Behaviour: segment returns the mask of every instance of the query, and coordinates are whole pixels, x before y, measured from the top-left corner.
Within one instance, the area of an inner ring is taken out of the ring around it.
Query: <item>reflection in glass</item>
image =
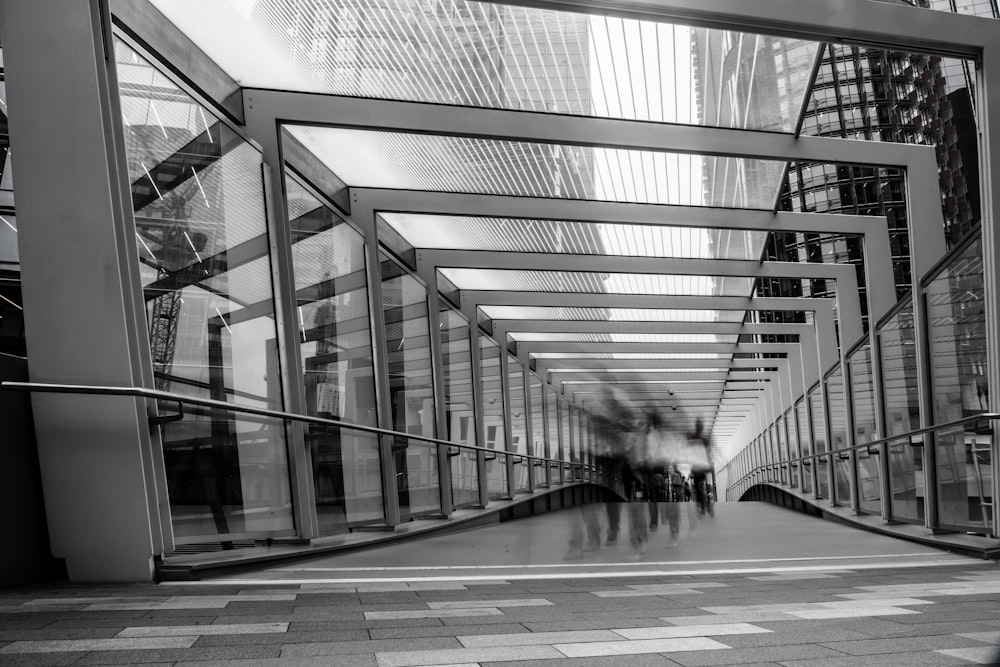
[[[823,406],[821,386],[816,386],[809,394],[810,415],[812,422],[812,431],[815,453],[822,453],[827,451],[824,410]],[[830,498],[829,482],[827,474],[830,463],[828,456],[825,461],[821,458],[816,458],[817,474],[817,496],[821,498]]]
[[[880,476],[881,472],[880,449],[884,444],[871,447],[859,449],[857,453],[859,506],[862,512],[872,514],[881,514],[881,487]]]
[[[779,460],[784,464],[780,468],[780,481],[783,485],[788,483],[787,473],[788,471],[787,462],[788,458],[787,451],[787,444],[785,436],[785,422],[783,418],[779,418],[775,428],[777,439]]]
[[[295,125],[286,129],[348,186],[421,190],[478,194],[545,197],[655,204],[760,209],[770,210],[784,171],[784,162],[754,158],[684,154],[659,151],[548,144],[522,141]],[[566,164],[592,164],[594,169],[572,171],[563,179]],[[701,178],[703,173],[718,176],[717,180]],[[667,179],[678,181],[667,186]]]
[[[379,256],[385,329],[384,335],[388,352],[389,390],[393,431],[433,437],[437,434],[432,378],[426,286],[380,250]],[[437,477],[436,448],[397,436],[393,445],[401,517],[440,510],[440,496]]]
[[[881,445],[888,447],[889,457],[891,501],[891,519],[916,523],[922,523],[924,519],[924,481],[922,449],[911,444],[908,436]]]
[[[282,408],[282,402],[260,153],[123,42],[114,43],[130,191],[136,224],[136,237],[156,389],[256,407]],[[179,543],[215,540],[230,541],[235,535],[284,535],[294,531],[284,427],[279,423],[261,423],[218,412],[185,415],[183,419],[163,426],[161,432],[174,534]]]
[[[505,408],[502,384],[501,365],[501,348],[488,336],[480,331],[479,336],[480,362],[482,383],[485,441],[484,446],[489,449],[498,450],[501,454],[486,454],[486,464],[490,499],[508,495],[507,482],[506,457],[502,453],[506,451],[506,436],[504,426],[504,412]]]
[[[446,440],[469,445],[476,445],[476,432],[474,418],[472,374],[470,342],[470,328],[467,320],[442,300],[439,316],[443,363],[442,369],[447,433]],[[453,504],[458,507],[479,502],[478,469],[474,453],[452,450],[451,464]]]
[[[360,234],[338,216],[331,207],[324,205],[291,170],[285,169],[285,184],[300,338],[299,343],[305,387],[306,409],[309,415],[372,426],[377,426],[375,391],[364,242]],[[384,521],[381,488],[381,463],[377,438],[354,429],[307,425],[305,439],[310,451],[319,534],[323,536],[348,532],[351,527]]]
[[[941,424],[971,416],[989,410],[987,379],[986,315],[983,277],[982,242],[979,238],[953,257],[946,268],[929,283],[925,289],[928,322],[934,407],[934,423]]]
[[[866,342],[851,354],[848,361],[855,435],[855,444],[861,444],[878,439],[878,427],[876,421],[870,343]]]
[[[513,460],[517,462],[514,467],[515,479],[515,490],[528,490],[526,456],[528,452],[528,437],[526,429],[526,406],[525,402],[523,368],[518,360],[511,355],[507,355],[508,381],[510,404],[509,410],[511,426],[511,451],[522,456]]]
[[[831,435],[833,441],[829,449],[834,452],[839,452],[849,446],[843,376],[839,365],[836,370],[828,375],[826,381],[826,387]],[[835,498],[837,502],[850,503],[850,460],[841,456],[846,456],[846,452],[842,454],[834,454],[831,460],[834,466]]]
[[[948,428],[934,433],[934,441],[936,449],[938,521],[942,527],[963,531],[990,534],[992,527],[992,469],[993,431],[990,421],[983,420]]]
[[[882,378],[887,436],[906,433],[919,428],[918,388],[912,302],[908,302],[904,307],[888,319],[879,330],[878,335],[881,358]]]
[[[799,441],[799,434],[795,419],[795,408],[785,413],[784,420],[788,442],[788,448],[789,458],[793,460],[800,456],[798,441]],[[793,488],[798,488],[801,464],[791,463],[789,467],[790,477],[790,483]]]
[[[664,22],[464,0],[443,0],[432,3],[410,0],[374,5],[355,3],[304,3],[264,0],[252,4],[217,1],[196,16],[182,3],[154,0],[154,4],[232,77],[247,86],[332,94],[686,124],[791,131],[809,84],[809,73],[819,45],[803,40],[669,24]]]
[[[534,373],[529,373],[529,402],[531,413],[531,454],[536,457],[543,458],[547,457],[545,434],[545,415],[543,401],[543,384]],[[545,467],[535,467],[535,485],[544,485],[548,482],[544,476]]]
[[[561,445],[558,395],[550,385],[545,385],[545,400],[544,407],[546,415],[546,445],[547,457],[557,461],[562,460],[562,452]],[[551,483],[562,483],[561,469],[556,464],[550,464]]]
[[[414,247],[512,252],[554,253],[676,258],[743,260],[759,260],[768,232],[659,225],[600,223],[539,219],[452,216],[385,212],[379,215]]]

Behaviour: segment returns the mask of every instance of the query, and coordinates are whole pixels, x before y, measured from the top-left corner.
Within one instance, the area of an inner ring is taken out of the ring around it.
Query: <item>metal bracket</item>
[[[147,417],[148,421],[151,426],[158,426],[173,422],[182,420],[185,414],[182,401],[176,401],[178,411],[174,414],[158,415],[150,415]]]

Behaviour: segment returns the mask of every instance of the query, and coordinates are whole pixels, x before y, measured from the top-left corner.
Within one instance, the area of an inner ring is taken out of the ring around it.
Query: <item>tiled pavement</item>
[[[171,584],[114,586],[45,586],[0,590],[0,665],[66,665],[129,664],[262,666],[269,665],[774,665],[822,667],[840,665],[940,665],[987,664],[1000,640],[1000,567],[995,563],[950,555],[909,553],[888,561],[883,554],[865,564],[862,557],[799,567],[766,567],[763,560],[736,568],[728,561],[706,559],[672,569],[665,561],[643,571],[615,562],[608,553],[601,568],[573,572],[559,568],[544,577],[535,568],[531,579],[448,576],[395,576],[379,579],[375,569],[351,580],[330,578],[329,570],[311,581],[245,578]],[[420,550],[436,548],[429,540]]]

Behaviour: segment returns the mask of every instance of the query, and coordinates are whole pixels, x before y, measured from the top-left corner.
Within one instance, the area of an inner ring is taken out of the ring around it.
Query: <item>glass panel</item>
[[[432,380],[426,287],[381,251],[379,255],[386,343],[388,352],[389,391],[393,430],[431,437],[437,435]],[[398,436],[393,445],[401,517],[440,510],[440,491],[428,485],[428,470],[436,469],[436,446],[425,446]]]
[[[480,332],[479,338],[484,417],[485,447],[505,452],[506,444],[504,425],[504,400],[502,387],[500,347],[488,336]],[[505,456],[487,455],[486,467],[489,484],[489,498],[494,498],[507,495]]]
[[[992,533],[992,517],[990,505],[993,501],[992,486],[992,454],[993,430],[989,422],[984,420],[942,430],[934,433],[934,442],[936,447],[938,519],[940,527],[986,534]]]
[[[561,460],[560,440],[559,435],[560,431],[558,409],[558,396],[551,386],[545,384],[545,407],[547,427],[546,438],[546,442],[547,446],[546,450],[548,458],[557,460]],[[551,482],[556,483],[562,482],[558,469],[553,469],[550,465]]]
[[[839,366],[836,371],[827,376],[826,385],[832,442],[830,450],[836,452],[844,449],[849,446],[846,415],[846,405],[842,372]],[[840,454],[833,454],[832,460],[834,467],[834,497],[837,502],[846,504],[850,502],[850,459],[843,459]]]
[[[818,45],[798,40],[603,16],[462,0],[428,3],[415,0],[378,4],[346,2],[316,4],[269,0],[254,3],[212,2],[210,9],[194,13],[190,4],[159,0],[152,3],[236,80],[247,86],[336,94],[664,122],[790,131],[798,115]]]
[[[886,417],[887,436],[906,433],[919,428],[919,414],[912,303],[908,303],[904,308],[889,319],[879,331],[880,348]]]
[[[533,456],[542,458],[547,456],[544,431],[545,427],[545,416],[543,402],[543,384],[534,374],[529,374],[530,389],[529,397],[531,413],[532,443],[532,448],[531,452]],[[545,483],[545,479],[536,479],[536,484]]]
[[[565,198],[639,203],[761,209],[771,210],[785,166],[784,162],[751,158],[700,155],[582,146],[568,146],[530,142],[339,128],[288,125],[287,130],[348,186],[438,191],[443,192]],[[567,171],[564,165],[571,163],[587,166]]]
[[[795,459],[800,456],[799,447],[799,436],[797,427],[795,421],[795,408],[785,413],[785,418],[786,432],[788,440],[789,459]],[[790,464],[789,470],[790,474],[790,483],[793,488],[798,488],[800,483],[800,478],[801,464]]]
[[[290,171],[286,170],[286,194],[292,246],[292,261],[300,334],[300,349],[305,386],[306,408],[310,415],[376,426],[377,418],[364,242],[362,236],[318,200]],[[385,521],[382,500],[378,438],[356,430],[305,425],[306,441],[310,448],[320,536],[344,533],[352,526]]]
[[[440,272],[460,289],[480,290],[529,291],[582,293],[681,295],[694,295],[750,296],[753,278],[674,275],[660,274],[596,273],[583,272],[492,269],[466,269],[440,268]]]
[[[282,408],[277,342],[268,248],[266,209],[261,175],[262,155],[126,45],[116,39],[114,45],[129,177],[156,389],[256,407]],[[180,544],[240,534],[273,535],[294,532],[284,428],[281,423],[262,424],[229,414],[189,415],[162,428],[163,446],[174,534]]]
[[[724,343],[735,344],[738,340],[738,335],[694,334],[614,333],[547,333],[510,331],[508,334],[512,340],[519,342],[611,342],[634,343]]]
[[[558,405],[561,460],[566,462],[574,460],[574,444],[571,437],[571,428],[570,405],[561,395],[558,399]]]
[[[443,302],[438,316],[442,342],[444,398],[448,440],[474,446],[477,442],[474,418],[472,374],[469,324],[460,314]],[[462,450],[452,450],[451,464],[453,504],[458,507],[479,502],[478,476],[475,453]]]
[[[515,252],[587,254],[676,258],[692,258],[742,260],[759,260],[768,232],[671,226],[580,222],[532,219],[447,216],[406,213],[382,213],[378,214],[414,247]]]
[[[858,464],[859,503],[861,512],[873,514],[881,514],[881,464],[879,450],[882,444],[868,449],[859,449],[857,454]]]
[[[922,448],[911,446],[908,436],[882,445],[889,447],[889,455],[891,499],[891,519],[922,524],[924,517],[924,479],[922,455]]]
[[[788,468],[786,463],[788,459],[787,448],[787,444],[785,436],[785,424],[784,419],[779,419],[775,430],[776,432],[779,458],[784,464],[780,469],[780,481],[783,485],[788,483]]]
[[[878,439],[878,428],[876,422],[872,368],[872,361],[869,342],[865,344],[853,352],[848,361],[851,386],[855,435],[855,444],[861,444]]]
[[[931,372],[934,401],[934,424],[946,423],[989,410],[987,379],[987,359],[982,251],[982,241],[978,239],[966,249],[953,258],[948,266],[925,289],[931,358]]]
[[[527,441],[525,413],[525,400],[523,384],[523,368],[515,357],[508,355],[508,380],[510,404],[509,410],[511,419],[511,451],[520,454],[527,454]]]
[[[821,391],[818,387],[809,393],[809,399],[812,433],[815,450],[818,454],[827,451],[825,424]],[[827,475],[830,463],[828,456],[825,461],[818,458],[814,460],[817,467],[817,486],[816,493],[819,498],[830,498],[829,480]]]
[[[740,323],[746,315],[743,311],[688,310],[668,309],[593,308],[576,308],[533,306],[500,306],[484,305],[479,309],[490,318],[502,320],[509,319],[591,321],[695,322],[719,322]]]

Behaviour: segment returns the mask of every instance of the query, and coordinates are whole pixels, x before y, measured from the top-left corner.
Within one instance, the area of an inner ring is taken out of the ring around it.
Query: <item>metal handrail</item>
[[[1000,419],[1000,413],[983,412],[979,414],[941,424],[924,427],[907,432],[844,448],[822,452],[818,452],[788,460],[787,463],[806,462],[812,463],[812,459],[818,459],[823,456],[865,448],[877,447],[883,444],[911,438],[916,435],[920,435],[949,428],[976,421]],[[757,466],[733,483],[732,486],[739,484],[763,469],[782,463],[775,462]]]
[[[58,393],[139,397],[176,402],[180,404],[189,404],[229,411],[327,426],[332,426],[354,429],[375,434],[412,439],[443,446],[464,448],[485,453],[513,455],[513,452],[454,442],[427,436],[405,433],[333,419],[310,416],[269,409],[235,404],[222,401],[180,395],[169,392],[139,387],[126,387],[4,381],[0,383],[0,390],[17,391],[36,393]],[[542,457],[531,457],[552,461],[559,461]]]

